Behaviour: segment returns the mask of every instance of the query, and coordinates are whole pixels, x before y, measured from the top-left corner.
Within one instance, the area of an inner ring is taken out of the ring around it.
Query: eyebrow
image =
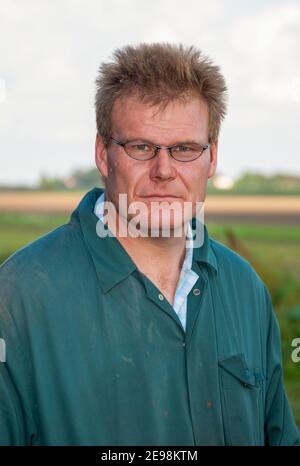
[[[140,137],[139,138],[135,137],[136,138],[128,138],[124,139],[124,142],[132,142],[139,141],[154,145],[156,145],[157,143],[154,142],[148,139]],[[196,142],[198,141],[187,140],[183,140],[185,141],[177,141],[174,143],[173,144],[169,144],[168,147],[186,144],[191,144],[204,145],[207,143]],[[159,145],[166,146],[163,144],[158,144]]]

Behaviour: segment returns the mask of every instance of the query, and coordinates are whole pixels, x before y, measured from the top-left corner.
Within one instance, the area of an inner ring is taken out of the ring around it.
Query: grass
[[[0,213],[0,264],[11,254],[23,246],[61,225],[67,222],[69,217],[66,215],[32,214],[18,214]]]
[[[265,282],[271,293],[274,306],[281,327],[283,363],[285,376],[285,384],[287,392],[297,422],[300,426],[300,363],[294,363],[291,358],[292,349],[291,345],[292,339],[300,337],[300,227],[296,226],[241,224],[226,224],[208,223],[207,225],[210,235],[216,239],[226,244],[246,258],[254,267]],[[0,213],[0,263],[16,250],[26,244],[69,220],[69,215],[31,214],[19,213],[21,214]]]
[[[54,228],[61,224],[67,222],[69,217],[66,215],[33,214],[25,213],[0,213],[0,229],[7,227],[13,227],[15,228],[20,226],[24,227],[28,229],[48,229]]]

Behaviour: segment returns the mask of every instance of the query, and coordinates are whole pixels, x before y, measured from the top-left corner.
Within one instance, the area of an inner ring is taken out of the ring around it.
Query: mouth
[[[181,199],[177,196],[171,195],[166,195],[150,194],[152,195],[140,196],[140,197],[144,199],[155,200],[161,201],[164,200],[169,201],[173,201],[177,199]]]

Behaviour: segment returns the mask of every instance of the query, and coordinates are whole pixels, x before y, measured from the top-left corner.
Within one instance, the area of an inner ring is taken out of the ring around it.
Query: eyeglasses
[[[127,155],[136,160],[145,161],[149,160],[156,156],[160,149],[167,149],[171,157],[180,162],[189,162],[194,160],[200,157],[204,151],[210,147],[210,144],[201,145],[196,143],[182,143],[171,146],[162,146],[139,140],[130,141],[122,142],[112,137],[110,139],[116,144],[122,147],[125,151]]]

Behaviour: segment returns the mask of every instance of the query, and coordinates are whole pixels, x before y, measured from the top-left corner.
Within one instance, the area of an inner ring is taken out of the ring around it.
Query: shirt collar
[[[95,204],[94,210],[94,214],[102,221],[103,221],[104,209],[104,204],[106,195],[105,190],[104,190],[100,196],[98,198]],[[191,270],[192,266],[193,258],[193,247],[188,247],[190,248],[186,248],[186,252],[184,261],[182,266],[182,270],[185,272],[189,270]],[[190,223],[188,223],[187,233],[187,237],[191,242],[193,241],[192,230]]]
[[[119,241],[113,236],[99,237],[96,230],[97,224],[100,220],[94,212],[96,202],[100,195],[104,193],[104,190],[100,188],[94,188],[84,196],[77,207],[73,212],[71,216],[70,225],[79,226],[83,235],[86,245],[90,253],[101,285],[104,292],[108,291],[114,286],[125,279],[138,268],[137,267]],[[202,246],[197,248],[193,248],[193,259],[199,263],[205,263],[210,266],[216,271],[218,270],[217,261],[215,254],[210,244],[210,240],[205,225],[204,227],[204,240]],[[192,222],[193,229],[195,226],[195,218]]]

